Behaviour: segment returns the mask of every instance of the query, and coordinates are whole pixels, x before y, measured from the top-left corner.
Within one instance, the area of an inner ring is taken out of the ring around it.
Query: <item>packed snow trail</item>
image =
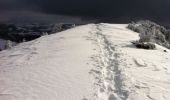
[[[95,94],[96,100],[169,100],[170,86],[170,78],[168,73],[169,71],[168,64],[169,66],[169,53],[165,53],[163,52],[165,48],[157,45],[157,50],[150,50],[136,49],[130,42],[139,38],[137,34],[126,29],[126,25],[117,25],[103,24],[94,25],[94,30],[90,32],[91,34],[91,39],[97,46],[99,50],[97,55],[93,55],[92,58],[96,63],[95,69],[92,69],[91,72],[95,77],[96,81],[95,84],[96,90]],[[159,56],[162,55],[162,57]]]
[[[96,96],[96,100],[117,100],[126,99],[128,96],[128,90],[124,89],[123,82],[123,76],[120,69],[119,70],[119,66],[118,59],[119,55],[120,54],[116,53],[116,50],[113,44],[111,43],[110,42],[104,34],[102,34],[102,30],[99,28],[101,27],[99,23],[98,25],[94,25],[94,28],[97,30],[93,32],[91,32],[91,37],[94,42],[98,45],[99,50],[99,54],[100,55],[91,57],[98,60],[94,60],[98,63],[97,64],[96,68],[91,70],[91,73],[95,75],[96,73],[96,83],[95,83],[97,90],[95,96]]]
[[[170,51],[163,47],[157,45],[157,50],[144,50],[135,48],[131,43],[131,41],[139,39],[138,34],[127,29],[125,24],[90,24],[81,26],[65,31],[56,34],[44,36],[31,42],[22,43],[11,49],[0,52],[0,100],[170,100],[170,60]],[[163,52],[165,49],[167,52]]]

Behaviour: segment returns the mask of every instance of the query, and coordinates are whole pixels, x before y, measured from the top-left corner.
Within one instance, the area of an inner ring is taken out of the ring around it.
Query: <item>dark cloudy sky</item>
[[[136,19],[150,19],[160,23],[166,24],[170,24],[170,15],[169,11],[170,7],[170,0],[0,0],[0,21],[20,21],[22,22],[30,20],[37,21],[35,20],[56,21],[68,21],[70,20],[74,22],[84,21],[86,20],[95,21],[97,20],[103,22],[117,22],[117,23],[121,22],[121,23]]]

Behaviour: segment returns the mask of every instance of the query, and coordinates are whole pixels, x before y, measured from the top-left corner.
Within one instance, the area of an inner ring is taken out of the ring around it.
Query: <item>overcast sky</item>
[[[80,21],[80,17],[84,20],[88,20],[89,19],[94,20],[98,20],[104,22],[127,22],[136,18],[151,19],[157,22],[160,22],[165,24],[169,24],[170,22],[169,17],[170,19],[170,12],[169,14],[170,4],[170,0],[0,0],[0,21],[14,21],[19,19],[23,21],[27,18],[32,18],[38,17],[43,18],[41,19],[42,21],[45,17],[47,22],[48,18],[51,22],[50,18],[55,19],[55,15],[57,20],[58,15],[59,16],[66,16],[67,21],[68,21],[70,17],[73,21]]]

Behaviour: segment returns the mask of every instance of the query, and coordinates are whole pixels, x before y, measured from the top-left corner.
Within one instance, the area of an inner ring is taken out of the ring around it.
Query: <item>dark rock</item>
[[[164,50],[164,52],[167,52],[167,50]]]
[[[153,49],[151,50],[155,49],[156,49],[156,48],[155,44],[148,42],[144,42],[134,41],[132,42],[137,48],[148,49]]]

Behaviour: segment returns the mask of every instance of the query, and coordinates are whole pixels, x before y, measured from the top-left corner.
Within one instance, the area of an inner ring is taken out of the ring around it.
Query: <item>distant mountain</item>
[[[36,23],[34,24],[0,24],[0,50],[2,50],[6,48],[7,45],[8,47],[8,41],[9,41],[13,44],[10,46],[13,46],[24,41],[28,41],[33,40],[40,37],[44,35],[51,34],[63,31],[67,29],[69,29],[76,26],[74,25],[76,24],[67,23],[69,24],[42,24]]]
[[[65,30],[71,28],[75,26],[75,24],[41,24],[37,23],[35,24],[0,24],[0,38],[13,41],[18,42],[22,42],[23,40],[28,41],[35,39],[43,35],[44,33],[51,34]]]

